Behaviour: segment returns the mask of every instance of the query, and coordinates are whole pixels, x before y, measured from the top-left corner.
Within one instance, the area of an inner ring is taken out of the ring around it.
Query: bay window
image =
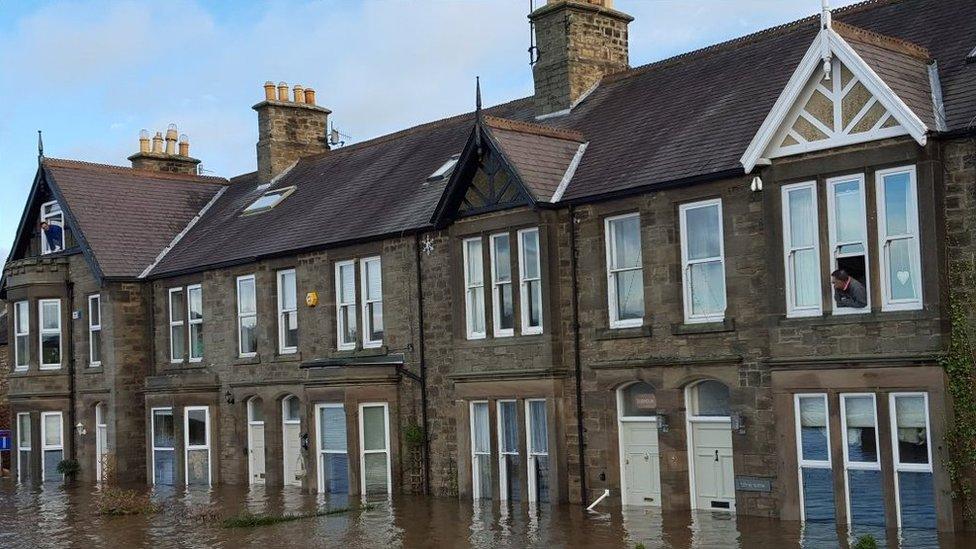
[[[381,257],[372,257],[361,260],[361,293],[363,325],[363,348],[370,348],[382,346],[384,332],[382,278]]]
[[[237,316],[239,351],[239,357],[249,357],[256,356],[257,334],[256,287],[254,275],[238,276],[236,281],[237,291]]]
[[[21,301],[14,304],[14,331],[15,343],[14,348],[15,366],[15,370],[20,371],[27,370],[29,365],[29,301]]]
[[[841,269],[865,288],[867,299],[867,305],[863,307],[839,306],[836,297],[834,301],[833,314],[853,314],[870,312],[870,293],[869,260],[867,240],[864,175],[858,174],[850,176],[836,177],[827,180],[828,223],[830,243],[831,270]]]
[[[514,335],[514,304],[512,280],[510,236],[507,232],[490,236],[490,249],[492,284],[493,328],[493,336],[498,337],[505,337]]]
[[[782,192],[783,230],[786,283],[787,317],[817,316],[822,313],[821,286],[821,276],[816,183],[812,181],[784,186]]]
[[[718,322],[724,320],[726,305],[726,298],[723,231],[722,218],[722,204],[720,198],[682,205],[679,207],[682,263],[682,276],[684,300],[684,318],[686,323]]]
[[[916,170],[914,166],[881,170],[876,173],[876,188],[879,256],[881,264],[882,311],[920,309],[922,305],[922,297],[917,200]]]
[[[521,313],[521,333],[525,335],[542,333],[543,329],[540,250],[539,237],[539,230],[535,228],[518,230],[519,254],[520,305]]]
[[[355,349],[358,335],[357,324],[355,266],[355,261],[349,260],[336,263],[335,281],[336,293],[337,323],[337,335],[338,349],[347,350]]]
[[[40,369],[57,369],[61,367],[62,352],[61,335],[61,302],[57,299],[42,299],[38,301],[40,333]]]
[[[202,288],[199,284],[186,287],[187,303],[187,316],[189,340],[189,362],[198,362],[202,360],[204,351],[203,330],[203,319]]]
[[[89,367],[96,367],[101,365],[101,322],[100,295],[95,294],[88,297],[89,341]]]
[[[470,238],[463,241],[464,282],[465,292],[466,339],[482,339],[486,337],[485,320],[485,305],[482,242],[481,238]]]
[[[639,214],[634,213],[607,218],[605,222],[606,254],[608,289],[609,323],[611,328],[635,327],[643,324],[644,306],[642,256]]]
[[[171,288],[168,293],[169,307],[170,353],[171,362],[178,363],[184,360],[186,344],[184,327],[185,321],[185,296],[183,288]]]
[[[294,268],[278,271],[277,278],[278,330],[279,354],[289,354],[297,352],[298,338],[297,298],[296,275]]]

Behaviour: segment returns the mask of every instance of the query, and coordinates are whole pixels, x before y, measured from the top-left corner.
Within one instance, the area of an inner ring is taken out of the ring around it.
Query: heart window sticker
[[[900,283],[903,285],[907,284],[910,278],[910,273],[906,270],[901,270],[896,273],[896,276]]]

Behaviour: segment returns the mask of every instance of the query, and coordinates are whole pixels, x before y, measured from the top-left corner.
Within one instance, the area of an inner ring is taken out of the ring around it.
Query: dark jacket
[[[48,246],[53,252],[63,248],[63,231],[61,227],[55,224],[51,223],[44,231],[47,240]]]
[[[837,308],[863,308],[867,306],[867,298],[865,286],[852,277],[849,280],[848,286],[846,290],[835,289],[834,294]]]

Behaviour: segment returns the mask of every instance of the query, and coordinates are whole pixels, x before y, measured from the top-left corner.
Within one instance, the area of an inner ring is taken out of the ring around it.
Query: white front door
[[[301,454],[300,449],[300,424],[297,422],[285,421],[283,425],[283,455],[284,485],[301,486],[302,481],[299,473],[304,473],[299,462]]]
[[[265,484],[265,430],[263,422],[251,422],[248,427],[250,432],[248,434],[249,440],[248,450],[249,454],[249,478],[251,484]]]
[[[732,439],[729,421],[692,421],[691,427],[695,491],[695,507],[699,509],[725,510],[734,511],[735,507],[734,473],[732,455]]]
[[[621,433],[620,437],[623,466],[623,484],[624,505],[647,506],[661,506],[660,468],[657,423],[653,419],[649,421],[625,421],[620,423]]]

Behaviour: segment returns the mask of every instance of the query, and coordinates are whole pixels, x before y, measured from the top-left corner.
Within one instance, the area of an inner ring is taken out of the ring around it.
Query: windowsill
[[[620,328],[598,328],[594,329],[594,339],[599,341],[606,340],[634,339],[639,338],[651,337],[652,333],[652,328],[649,324],[644,326],[640,326]]]
[[[708,334],[732,332],[735,331],[735,323],[734,318],[727,318],[721,321],[696,323],[672,324],[671,330],[673,335],[691,335]]]
[[[518,334],[511,336],[471,339],[460,339],[456,340],[456,347],[474,349],[478,348],[514,346],[532,344],[536,344],[543,340],[545,336],[543,332],[538,334],[522,335]]]
[[[44,371],[57,371],[62,369],[61,365],[56,365],[58,366],[40,366],[38,369],[43,372]]]
[[[784,316],[780,317],[779,326],[818,326],[841,325],[898,321],[909,321],[928,320],[934,317],[931,312],[925,309],[894,311],[882,311],[877,308],[870,311],[856,314],[851,313],[845,314],[833,314],[828,311],[816,316],[788,318]]]
[[[256,354],[252,354],[254,355],[239,356],[234,359],[233,364],[238,365],[255,364],[259,364],[261,361],[261,357]]]
[[[104,368],[101,364],[97,366],[89,366],[84,369],[82,373],[89,374],[104,373]]]
[[[301,353],[297,352],[293,352],[289,353],[281,354],[277,354],[269,361],[273,363],[278,363],[299,362],[302,360]]]

